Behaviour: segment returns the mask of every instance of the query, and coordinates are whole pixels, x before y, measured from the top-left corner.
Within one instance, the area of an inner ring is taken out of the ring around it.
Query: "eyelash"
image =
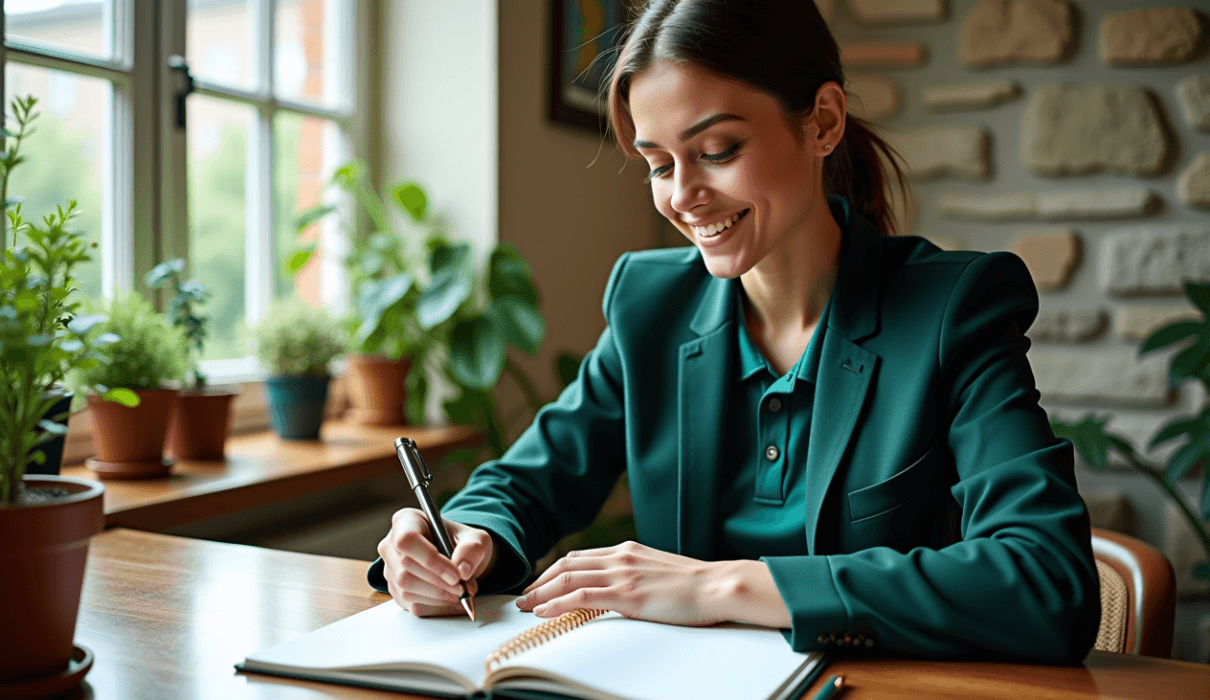
[[[702,154],[702,157],[708,161],[716,164],[720,164],[735,155],[744,142],[740,142],[729,148],[719,153],[713,154]],[[667,165],[651,170],[644,180],[644,183],[650,183],[652,179],[661,175],[671,166]]]

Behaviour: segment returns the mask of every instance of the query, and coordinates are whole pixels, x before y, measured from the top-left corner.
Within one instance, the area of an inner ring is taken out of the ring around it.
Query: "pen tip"
[[[460,602],[471,620],[475,621],[476,618],[473,600],[468,594],[460,598]]]

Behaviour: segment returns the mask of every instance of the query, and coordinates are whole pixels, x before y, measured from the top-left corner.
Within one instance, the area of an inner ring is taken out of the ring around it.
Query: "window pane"
[[[206,82],[244,89],[254,89],[257,85],[254,62],[254,16],[247,0],[189,0],[187,19],[187,60],[193,77]]]
[[[6,127],[16,130],[10,106],[13,98],[33,95],[39,99],[35,111],[39,114],[32,126],[33,133],[22,142],[21,153],[27,160],[15,168],[8,184],[8,195],[25,197],[20,210],[25,220],[41,223],[42,217],[75,198],[80,214],[74,219],[74,228],[84,234],[87,241],[102,244],[102,222],[109,218],[111,202],[102,202],[102,181],[108,169],[105,159],[106,119],[97,116],[112,114],[112,85],[105,80],[9,62],[6,67],[5,84]],[[97,298],[101,296],[102,250],[98,247],[90,252],[92,259],[75,270],[83,294]],[[11,244],[11,231],[5,236]]]
[[[114,5],[112,0],[4,0],[6,37],[86,56],[109,59],[112,55],[112,21]]]
[[[204,309],[211,320],[211,329],[201,358],[206,360],[235,358],[248,355],[239,330],[245,318],[245,258],[246,162],[249,130],[254,118],[254,111],[246,106],[198,95],[188,97],[188,171],[191,274],[211,289],[213,295]]]
[[[347,32],[352,26],[351,5],[345,0],[275,0],[274,89],[277,97],[338,107],[346,107],[348,54],[353,44]]]
[[[315,241],[319,236],[322,225],[337,226],[335,215],[306,229],[300,237],[292,224],[300,213],[320,202],[324,183],[328,182],[335,167],[333,154],[339,138],[339,128],[335,123],[325,119],[282,112],[274,120],[274,208],[275,230],[274,250],[278,258],[274,266],[275,275],[274,294],[279,297],[287,297],[295,293],[315,306],[322,306],[319,255],[314,255],[306,267],[291,279],[283,270],[286,257],[303,242]]]

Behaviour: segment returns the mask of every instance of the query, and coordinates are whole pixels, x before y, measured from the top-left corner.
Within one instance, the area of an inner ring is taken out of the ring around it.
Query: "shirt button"
[[[771,398],[768,404],[768,407],[771,412],[778,412],[782,406],[782,401],[778,398]]]
[[[773,446],[766,447],[765,454],[766,458],[770,461],[776,461],[779,456],[779,451],[777,447]]]

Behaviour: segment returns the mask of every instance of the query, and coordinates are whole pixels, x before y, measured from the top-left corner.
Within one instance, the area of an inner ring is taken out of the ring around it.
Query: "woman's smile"
[[[724,219],[717,223],[705,226],[699,226],[689,225],[696,241],[700,246],[713,247],[721,245],[732,238],[751,209],[745,209],[740,212]]]

